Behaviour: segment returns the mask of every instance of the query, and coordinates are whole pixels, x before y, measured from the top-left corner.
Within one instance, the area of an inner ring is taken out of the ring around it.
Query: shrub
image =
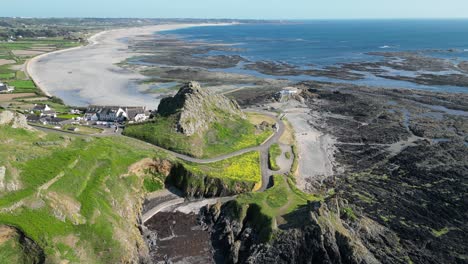
[[[269,150],[269,165],[270,169],[276,171],[280,170],[280,168],[277,163],[276,160],[281,154],[282,153],[281,150],[280,146],[277,144],[272,144]]]
[[[294,175],[297,170],[299,165],[298,160],[299,156],[297,147],[298,146],[294,145],[292,147],[293,158],[293,162],[291,167],[291,171],[290,172]]]

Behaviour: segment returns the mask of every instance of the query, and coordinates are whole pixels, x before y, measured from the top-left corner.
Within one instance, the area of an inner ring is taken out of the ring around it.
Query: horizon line
[[[468,20],[468,17],[416,17],[386,18],[373,18],[369,17],[357,18],[202,18],[180,17],[121,17],[113,16],[109,17],[85,16],[39,16],[36,17],[32,16],[0,16],[0,19],[6,18],[10,18],[31,19],[148,19],[171,20],[243,20],[266,21],[313,21],[336,20]]]

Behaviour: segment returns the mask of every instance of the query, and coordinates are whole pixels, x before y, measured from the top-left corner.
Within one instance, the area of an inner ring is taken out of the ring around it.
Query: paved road
[[[206,164],[220,161],[241,155],[249,152],[256,151],[260,151],[260,158],[262,177],[262,185],[259,191],[263,191],[270,187],[270,182],[272,174],[268,167],[268,151],[271,145],[278,142],[285,129],[284,123],[280,119],[274,115],[268,112],[258,111],[249,110],[249,112],[255,112],[267,115],[275,119],[278,127],[277,131],[265,142],[258,146],[247,148],[240,150],[227,154],[212,158],[205,159],[201,159],[192,157],[182,154],[171,151],[166,149],[140,140],[132,138],[134,140],[139,141],[150,146],[155,149],[167,152],[176,157],[185,161],[187,161],[202,164]],[[33,124],[29,124],[37,129],[47,132],[53,132],[77,135],[82,136],[103,136],[98,134],[94,135],[85,135],[72,132],[39,126]],[[121,136],[123,135],[117,134],[110,134],[106,136]]]

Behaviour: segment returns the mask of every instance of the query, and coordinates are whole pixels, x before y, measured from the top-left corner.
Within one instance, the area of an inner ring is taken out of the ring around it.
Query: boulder
[[[14,128],[20,128],[30,130],[35,130],[27,124],[27,120],[25,116],[21,114],[10,111],[2,111],[4,112],[0,112],[0,125],[8,125]]]

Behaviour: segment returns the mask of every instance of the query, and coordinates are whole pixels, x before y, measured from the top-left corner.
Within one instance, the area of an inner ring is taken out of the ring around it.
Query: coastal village
[[[84,109],[70,109],[67,113],[59,112],[47,104],[35,104],[33,108],[29,110],[26,116],[28,123],[35,125],[45,126],[57,129],[79,132],[81,127],[92,127],[100,129],[109,128],[114,128],[116,132],[118,127],[125,123],[137,123],[145,121],[149,119],[151,112],[144,107],[105,106],[91,105]]]
[[[89,38],[90,45],[63,53],[66,63],[59,66],[52,64],[58,55],[47,55],[55,51],[77,46],[77,40],[64,36],[55,38],[8,36],[0,45],[0,238],[0,254],[15,247],[12,256],[33,256],[37,263],[163,263],[211,263],[215,245],[222,245],[223,263],[350,263],[457,263],[465,261],[466,246],[459,242],[464,233],[464,205],[460,197],[466,173],[467,95],[369,87],[346,82],[332,83],[314,81],[294,82],[281,79],[267,80],[226,72],[222,74],[210,71],[220,64],[243,64],[240,57],[212,56],[208,59],[188,51],[191,44],[172,41],[150,42],[148,50],[158,50],[155,62],[171,56],[168,64],[184,62],[184,67],[145,66],[144,91],[133,97],[127,78],[135,77],[118,69],[137,70],[111,61],[126,58],[127,43],[119,43],[117,39],[133,40],[147,34],[144,30],[124,29],[98,33]],[[285,64],[273,62],[246,62],[252,69],[265,75],[303,73]],[[304,70],[311,74],[333,75],[335,69],[320,72]],[[159,30],[182,27],[182,25],[156,25]],[[189,54],[190,61],[180,60],[178,53]],[[0,255],[0,263],[30,263],[4,260]],[[411,61],[428,61],[411,55]],[[434,213],[443,212],[442,217],[434,217]],[[108,63],[96,63],[105,57]],[[161,52],[161,42],[168,43]],[[402,58],[400,66],[409,64]],[[63,81],[51,82],[59,76]]]

